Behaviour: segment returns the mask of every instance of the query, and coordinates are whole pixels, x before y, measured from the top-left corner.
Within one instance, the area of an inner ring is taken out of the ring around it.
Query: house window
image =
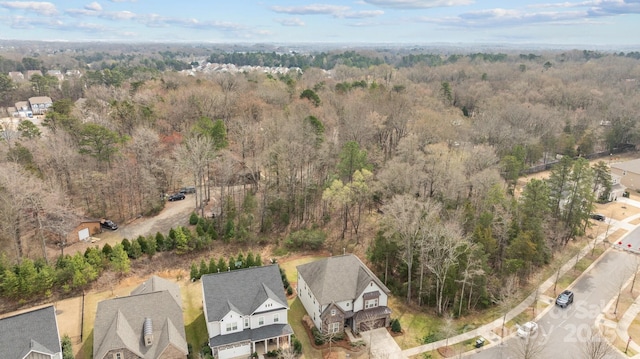
[[[244,327],[247,328],[249,327],[250,323],[250,322],[249,318],[244,318]]]
[[[333,309],[331,311],[331,316],[335,316],[336,315],[336,311],[337,310]]]
[[[113,359],[123,359],[122,353],[120,352],[118,352],[113,355]]]
[[[328,332],[331,333],[337,333],[339,330],[340,326],[340,322],[333,322],[335,323],[330,323],[328,326]]]
[[[376,299],[367,300],[365,303],[365,309],[376,307],[378,306],[378,298],[374,298]]]
[[[275,323],[279,322],[279,314],[277,313],[276,312],[273,316],[273,322]]]
[[[226,331],[228,332],[232,331],[236,331],[238,329],[237,326],[237,322],[232,322],[234,323],[227,323],[226,326]]]
[[[259,317],[258,322],[258,323],[260,326],[264,325],[264,317]]]
[[[349,307],[350,305],[349,301],[348,303],[347,301],[346,306]]]

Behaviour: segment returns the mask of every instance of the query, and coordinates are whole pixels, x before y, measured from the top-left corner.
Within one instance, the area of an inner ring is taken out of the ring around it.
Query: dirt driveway
[[[165,208],[157,215],[153,217],[141,217],[125,224],[119,224],[118,230],[114,231],[107,230],[95,236],[97,240],[93,242],[81,242],[75,243],[65,249],[65,254],[73,254],[79,251],[83,252],[89,247],[97,246],[102,247],[106,242],[112,246],[121,242],[123,238],[134,239],[141,235],[145,236],[159,232],[166,235],[171,228],[187,225],[190,214],[195,210],[195,199],[193,194],[187,194],[185,200],[170,202],[166,202]],[[56,251],[53,255],[59,255],[60,253]]]

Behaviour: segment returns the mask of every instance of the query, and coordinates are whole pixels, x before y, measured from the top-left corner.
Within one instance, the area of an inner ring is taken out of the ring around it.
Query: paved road
[[[551,309],[538,321],[539,327],[539,339],[543,348],[541,358],[583,358],[580,344],[587,340],[591,327],[595,324],[596,318],[604,309],[607,303],[618,294],[621,287],[629,278],[636,267],[636,260],[640,260],[636,255],[618,250],[611,250],[604,254],[600,261],[591,271],[580,278],[572,289],[575,294],[574,303],[564,310],[552,304]],[[518,351],[522,349],[524,340],[513,336],[505,340],[504,345],[499,345],[472,355],[471,358],[519,358]],[[640,229],[636,229],[631,234],[640,235]],[[616,353],[610,357],[619,357]]]

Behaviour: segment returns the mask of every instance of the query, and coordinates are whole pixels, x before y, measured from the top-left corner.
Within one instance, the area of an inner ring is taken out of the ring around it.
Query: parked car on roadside
[[[606,217],[604,215],[600,214],[591,214],[590,217],[592,219],[600,221],[605,221]]]
[[[530,321],[521,326],[518,326],[517,335],[522,338],[526,338],[532,336],[537,332],[538,326],[537,322]]]
[[[117,230],[118,228],[117,224],[112,221],[108,219],[101,219],[100,224],[102,229],[103,228],[113,230]]]
[[[168,199],[168,201],[173,201],[184,200],[186,198],[184,194],[182,193],[175,193],[177,194],[170,195]]]
[[[574,294],[573,292],[569,290],[565,290],[558,296],[555,303],[562,308],[566,308],[569,304],[573,303],[574,298]]]

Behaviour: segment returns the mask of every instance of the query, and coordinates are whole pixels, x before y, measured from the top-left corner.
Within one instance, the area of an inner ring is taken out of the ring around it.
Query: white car
[[[522,338],[526,338],[531,336],[535,334],[538,328],[538,326],[536,322],[530,321],[521,326],[518,326],[517,335]]]

